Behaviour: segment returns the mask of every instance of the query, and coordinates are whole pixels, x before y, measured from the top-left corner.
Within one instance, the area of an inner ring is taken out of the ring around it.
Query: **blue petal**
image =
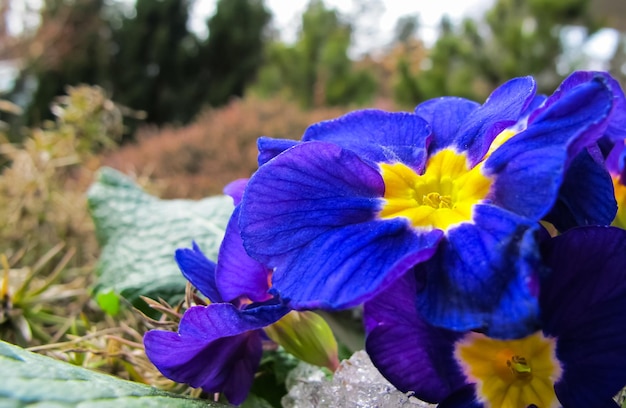
[[[546,102],[545,106],[533,113],[533,117],[539,114],[561,98],[577,86],[591,81],[596,77],[607,83],[613,96],[613,107],[607,129],[604,133],[613,141],[623,141],[626,137],[626,98],[620,84],[606,72],[588,71],[577,71],[568,76],[554,93]]]
[[[470,114],[481,106],[476,102],[457,97],[442,97],[423,102],[415,108],[415,113],[426,120],[431,127],[433,138],[429,150],[432,153],[443,148],[450,146],[456,146],[458,130]]]
[[[267,300],[272,296],[268,293],[269,287],[268,276],[270,271],[263,265],[248,256],[243,246],[238,223],[240,209],[236,206],[227,226],[225,235],[220,248],[215,276],[217,287],[224,301],[230,302],[238,298],[244,297],[256,302],[262,302]]]
[[[289,302],[290,306],[296,309],[322,308],[327,309],[341,309],[355,306],[367,300],[401,276],[414,265],[431,258],[442,235],[441,231],[435,230],[427,234],[417,235],[411,231],[406,222],[402,220],[378,221],[345,226],[318,236],[298,251],[293,251],[274,271],[272,292]]]
[[[429,142],[430,128],[424,120],[415,114],[403,112],[387,112],[376,110],[362,110],[349,113],[339,118],[314,124],[307,129],[302,139],[304,141],[320,141],[331,142],[356,153],[362,158],[372,163],[389,162],[402,162],[416,169],[423,168],[427,146]]]
[[[608,152],[606,155],[606,159],[605,163],[608,170],[612,175],[620,175],[621,173],[620,166],[621,162],[624,158],[624,153],[626,153],[626,149],[624,143],[618,143],[614,144],[612,143],[606,145]],[[601,143],[606,141],[605,140],[601,140]]]
[[[184,277],[204,295],[212,302],[223,302],[222,298],[216,286],[215,275],[216,264],[207,258],[194,241],[192,249],[183,248],[175,250],[175,258]]]
[[[576,226],[595,225],[610,225],[617,213],[617,203],[614,196],[612,179],[605,166],[594,159],[589,152],[585,150],[574,159],[568,169],[558,194],[558,198],[553,208],[545,219],[550,222],[561,232]]]
[[[297,141],[285,139],[277,139],[266,137],[261,137],[257,139],[258,155],[258,166],[260,167],[279,154],[288,149],[300,143]]]
[[[231,404],[239,404],[244,401],[251,387],[262,356],[261,334],[258,330],[231,337],[220,338],[207,342],[197,338],[180,336],[176,333],[152,330],[146,333],[144,337],[144,343],[147,356],[163,375],[176,382],[188,384],[196,388],[201,388],[208,393],[223,392]]]
[[[381,198],[384,193],[384,183],[378,171],[367,165],[356,155],[333,144],[320,142],[308,142],[295,147],[260,168],[250,179],[241,205],[240,224],[244,245],[250,255],[271,268],[276,267],[276,262],[307,244],[315,238],[328,231],[342,226],[374,220],[382,204]]]
[[[334,309],[352,306],[367,299],[417,262],[431,255],[441,235],[439,231],[417,236],[404,219],[382,221],[377,219],[384,187],[381,175],[352,152],[326,142],[307,142],[290,149],[259,169],[249,182],[241,207],[240,223],[244,244],[249,254],[270,268],[275,268],[273,275],[273,292],[278,294],[295,308],[321,307]]]
[[[492,153],[485,163],[485,170],[496,178],[491,195],[494,203],[515,213],[537,220],[546,215],[554,203],[562,180],[569,161],[586,146],[593,144],[600,136],[611,107],[611,93],[602,81],[595,80],[576,88],[544,111],[527,129],[506,142]]]
[[[454,344],[463,334],[434,327],[425,322],[418,314],[415,306],[416,282],[413,274],[407,274],[364,305],[364,318],[367,322],[366,351],[379,371],[397,388],[404,392],[413,391],[415,396],[422,400],[433,403],[441,401],[457,389],[465,385],[464,377],[454,358]]]
[[[535,95],[521,116],[523,118],[528,118],[528,117],[539,109],[545,104],[548,97],[547,96],[542,94],[537,94],[539,95]]]
[[[460,150],[467,151],[470,164],[474,165],[484,157],[494,139],[501,131],[517,122],[533,101],[537,85],[532,77],[521,77],[510,80],[496,89],[482,106],[472,112],[465,120],[459,130],[456,139],[456,145]]]
[[[536,330],[538,313],[536,277],[538,256],[535,240],[536,227],[522,218],[493,206],[480,205],[475,208],[475,224],[463,224],[449,231],[447,241],[443,241],[434,257],[415,268],[418,279],[425,284],[417,297],[418,311],[433,325],[459,331],[479,329],[489,336],[499,338],[520,338]]]
[[[557,337],[557,357],[562,362],[564,370],[561,378],[554,387],[563,406],[601,406],[608,403],[611,399],[626,383],[626,349],[624,345],[624,329],[626,325],[626,231],[611,227],[583,227],[574,229],[547,242],[543,248],[546,264],[554,270],[542,283],[540,302],[546,335]]]

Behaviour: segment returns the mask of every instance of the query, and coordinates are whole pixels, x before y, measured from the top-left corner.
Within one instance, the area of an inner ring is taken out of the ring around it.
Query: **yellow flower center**
[[[465,153],[458,153],[451,149],[443,149],[429,158],[424,174],[420,175],[410,168],[402,163],[380,164],[385,185],[385,203],[379,215],[384,219],[403,217],[408,218],[415,228],[437,229],[446,230],[463,222],[471,221],[473,208],[475,204],[482,202],[486,197],[493,181],[482,174],[482,163],[470,169]]]
[[[487,153],[483,159],[484,161],[488,157],[497,149],[513,137],[519,132],[510,128],[506,129],[497,135],[495,139],[492,142]]]
[[[623,185],[620,176],[613,176],[614,192],[618,207],[617,213],[615,218],[612,223],[612,225],[626,230],[626,186]]]
[[[492,339],[478,333],[469,333],[455,345],[455,356],[468,380],[476,384],[476,395],[486,408],[513,408],[534,405],[540,408],[558,407],[559,403],[554,390],[554,383],[560,378],[562,370],[555,353],[556,343],[555,339],[545,337],[540,331],[522,339],[512,340],[500,340]]]

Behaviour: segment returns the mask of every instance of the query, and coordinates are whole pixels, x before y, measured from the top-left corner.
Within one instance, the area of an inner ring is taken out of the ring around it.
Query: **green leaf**
[[[208,257],[215,260],[229,218],[233,210],[232,198],[225,196],[216,196],[197,201],[187,200],[162,200],[146,193],[124,174],[110,168],[101,168],[96,182],[88,190],[88,204],[96,229],[96,234],[102,250],[97,267],[98,279],[95,291],[99,293],[112,291],[121,295],[136,304],[140,304],[139,297],[143,295],[153,298],[161,297],[173,303],[183,295],[186,283],[173,257],[177,248],[190,247],[194,240]]]
[[[0,407],[29,407],[64,408],[68,407],[93,408],[125,408],[154,407],[192,408],[223,407],[225,406],[205,400],[196,400],[165,392],[152,387],[119,379],[109,375],[99,373],[27,351],[11,344],[0,341]]]
[[[115,316],[119,312],[120,306],[119,296],[112,291],[106,292],[101,292],[96,295],[96,300],[101,309],[111,316]]]

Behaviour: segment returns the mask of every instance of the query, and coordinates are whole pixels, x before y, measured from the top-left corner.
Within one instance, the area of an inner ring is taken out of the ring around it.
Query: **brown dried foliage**
[[[278,99],[266,101],[251,99],[235,100],[224,108],[206,110],[193,124],[180,128],[146,128],[139,132],[137,144],[127,146],[103,158],[105,164],[127,173],[151,176],[153,180],[164,185],[161,195],[166,198],[200,198],[221,193],[224,186],[235,179],[248,177],[257,169],[256,158],[257,152],[256,141],[259,136],[268,136],[278,138],[299,139],[309,124],[337,117],[347,112],[345,108],[322,108],[304,112],[292,103]]]

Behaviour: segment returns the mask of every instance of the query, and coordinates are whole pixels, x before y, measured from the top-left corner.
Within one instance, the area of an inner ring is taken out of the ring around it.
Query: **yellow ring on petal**
[[[520,131],[510,128],[499,133],[494,139],[490,145],[489,149],[487,153],[483,159],[484,160],[492,154],[496,150],[506,142],[519,133]]]
[[[556,342],[555,338],[547,338],[540,331],[522,339],[512,340],[495,340],[478,333],[470,333],[455,344],[455,356],[469,382],[476,383],[476,394],[479,400],[486,408],[515,407],[526,407],[532,405],[542,408],[551,408],[560,406],[554,390],[554,383],[559,380],[563,370],[555,354]]]
[[[482,163],[470,169],[466,155],[450,149],[442,149],[429,158],[424,173],[420,175],[403,163],[381,163],[382,177],[385,184],[384,204],[379,216],[384,219],[404,217],[408,219],[415,228],[438,229],[445,231],[458,224],[472,220],[474,206],[486,199],[493,181],[482,173]]]
[[[614,192],[618,207],[617,213],[615,218],[612,223],[612,225],[626,230],[626,186],[622,184],[621,176],[613,176]]]

